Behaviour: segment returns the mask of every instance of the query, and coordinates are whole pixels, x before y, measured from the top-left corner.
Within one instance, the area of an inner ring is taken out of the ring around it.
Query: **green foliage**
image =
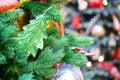
[[[19,67],[20,71],[23,71],[25,73],[33,72],[32,73],[36,72],[34,73],[40,76],[38,77],[43,76],[50,76],[48,77],[54,76],[52,75],[56,72],[55,71],[53,68],[54,64],[55,64],[61,61],[61,60],[64,56],[65,54],[63,52],[63,48],[61,47],[56,48],[52,49],[50,48],[52,47],[48,47],[44,49],[41,53],[41,54],[36,61],[30,62],[25,65],[21,66]],[[24,66],[24,68],[22,67]]]
[[[59,46],[63,46],[64,48],[64,52],[62,53],[65,53],[65,56],[62,60],[62,61],[67,63],[76,65],[77,66],[81,66],[87,62],[87,59],[85,55],[79,53],[74,51],[75,50],[71,50],[71,47],[74,46],[83,46],[81,47],[89,45],[93,43],[93,38],[87,37],[77,37],[74,35],[67,35],[69,36],[65,36],[63,37],[57,38],[53,36],[50,36],[46,39],[44,45],[45,43],[45,47],[48,46],[56,47]],[[52,31],[49,32],[51,33],[47,33],[53,35],[56,33],[52,33]],[[53,30],[55,30],[54,28]]]
[[[11,57],[11,54],[8,54],[11,52],[12,54],[12,49],[9,48],[13,48],[11,46],[10,40],[11,42],[10,38],[15,37],[13,36],[17,35],[16,27],[16,23],[15,19],[19,18],[23,15],[23,11],[20,9],[16,9],[10,12],[6,13],[4,13],[0,14],[0,52],[1,50],[0,54],[1,52],[0,57],[0,63],[5,63],[6,59],[7,56]]]
[[[35,77],[31,74],[25,74],[21,76],[20,76],[18,80],[33,80],[33,77]]]
[[[49,68],[49,67],[53,67],[53,64],[54,64],[58,62],[64,57],[65,54],[63,53],[64,48],[63,47],[55,47],[55,48],[51,49],[51,47],[47,47],[47,48],[45,48],[42,52],[39,58],[38,58],[37,63],[39,65],[40,64],[44,65],[42,66],[42,67],[44,68],[44,67],[48,67]],[[43,66],[45,66],[43,67]],[[54,56],[54,57],[53,57]]]
[[[6,63],[6,59],[4,55],[0,54],[0,64],[5,64]]]
[[[53,4],[58,3],[56,2],[61,2],[62,3],[68,0],[46,0],[46,2]]]
[[[13,61],[12,57],[13,59],[14,57],[14,52],[15,48],[14,44],[15,46],[14,40],[17,35],[18,31],[17,33],[16,27],[18,26],[17,23],[17,19],[21,18],[23,16],[24,12],[22,9],[15,9],[15,10],[7,12],[1,13],[0,16],[0,70],[1,68],[0,72],[1,72],[3,76],[0,75],[0,78],[7,79],[11,80],[16,78],[16,76],[14,73],[14,77],[12,71],[9,70],[11,70],[15,68],[11,67],[13,64],[12,60]],[[9,71],[11,72],[8,74],[7,74]],[[6,76],[8,77],[5,77]]]
[[[68,63],[68,64],[72,64],[78,66],[78,67],[84,65],[87,61],[87,60],[86,56],[80,53],[74,51],[69,48],[66,48],[65,50],[65,54],[66,54],[62,61]]]
[[[54,46],[77,46],[82,47],[87,46],[93,43],[93,38],[89,37],[77,37],[73,35],[67,35],[69,36],[64,36],[62,37],[58,40],[53,42],[52,40],[54,39],[51,37],[48,38],[49,40],[46,40],[45,45],[47,46],[51,46],[49,45]],[[47,41],[51,40],[51,42],[49,42]]]
[[[47,11],[46,12],[46,19],[50,19],[54,20],[58,22],[61,22],[63,20],[61,14],[58,9],[58,7],[57,7],[54,5],[48,8],[50,9]]]
[[[23,16],[24,13],[22,9],[16,9],[10,12],[0,14],[0,50],[3,55],[8,58],[9,57],[10,58],[11,56],[12,58],[14,54],[13,49],[14,51],[13,47],[14,43],[13,42],[15,36],[16,38],[17,33],[18,33],[16,29],[17,26],[16,19],[21,18],[19,17]]]
[[[40,14],[44,13],[44,11],[49,7],[45,6],[47,4],[41,4],[37,2],[23,2],[22,7],[24,7],[24,8],[29,10],[31,13],[33,17],[35,17],[39,15]]]
[[[0,36],[5,38],[1,38],[4,39],[8,38],[8,36],[15,36],[17,33],[15,28],[17,27],[16,19],[17,19],[23,16],[24,13],[23,10],[18,8],[19,9],[16,9],[10,12],[0,14],[0,34],[1,32]]]
[[[8,41],[6,40],[10,39],[10,37],[15,37],[17,34],[18,33],[16,29],[16,26],[12,26],[14,25],[8,27],[4,27],[1,32],[1,39],[4,41]]]
[[[59,45],[64,46],[81,46],[79,47],[87,46],[93,43],[93,38],[87,37],[77,37],[73,35],[69,35],[64,37],[63,37],[54,43],[54,45],[61,46]]]
[[[58,33],[58,30],[56,26],[54,26],[54,27],[47,31],[48,36],[51,36],[55,38],[55,37]]]
[[[43,39],[46,39],[47,37],[46,30],[48,27],[46,21],[46,20],[51,19],[58,21],[61,21],[61,15],[57,13],[53,13],[56,12],[58,12],[58,10],[56,6],[54,5],[52,6],[51,6],[42,14],[36,17],[36,19],[30,21],[30,24],[27,25],[23,27],[23,31],[22,32],[18,34],[18,36],[17,40],[19,45],[16,46],[19,47],[19,52],[22,53],[24,52],[24,54],[22,55],[29,56],[31,53],[35,58],[38,48],[43,49]]]
[[[55,74],[55,70],[54,68],[56,63],[62,63],[64,62],[78,66],[80,66],[84,64],[87,60],[85,55],[78,53],[71,49],[72,46],[85,46],[89,45],[93,43],[93,39],[89,37],[77,37],[73,35],[71,35],[60,37],[58,34],[58,30],[55,26],[50,29],[48,27],[47,21],[54,21],[59,22],[63,21],[61,15],[57,6],[53,5],[54,3],[64,1],[62,0],[45,0],[48,1],[44,4],[40,3],[26,2],[22,4],[22,8],[24,8],[29,9],[32,15],[32,16],[37,17],[34,19],[29,21],[31,22],[23,27],[23,31],[19,32],[15,29],[18,25],[16,20],[23,16],[24,12],[22,9],[16,9],[10,12],[0,14],[0,68],[3,68],[0,70],[4,75],[4,76],[0,74],[1,79],[5,79],[7,80],[9,79],[14,80],[18,79],[19,80],[45,80],[45,76],[50,77],[51,77]],[[49,3],[50,1],[50,5],[44,5]]]
[[[59,22],[62,21],[62,17],[59,11],[58,10],[58,9],[55,5],[51,7],[53,7],[54,8],[49,7],[52,5],[45,4],[47,3],[32,2],[25,2],[22,4],[22,8],[23,6],[24,8],[29,10],[31,13],[33,17],[35,17],[39,15],[40,14],[44,13],[46,10],[46,15],[45,15],[47,19],[52,19]],[[52,2],[50,1],[55,2],[59,0],[53,1],[55,0],[49,0],[48,3],[49,1]],[[46,9],[50,8],[49,9],[49,10]],[[46,7],[46,5],[47,5],[47,6]]]
[[[0,46],[1,47],[3,48],[1,49],[2,53],[7,57],[5,58],[13,58],[15,53],[14,52],[16,48],[15,49],[15,44],[14,40],[8,39],[10,40],[8,40],[1,45]]]
[[[15,19],[17,19],[21,17],[24,13],[23,10],[18,8],[19,9],[16,9],[10,12],[6,13],[7,12],[0,14],[0,22],[1,20],[3,25],[4,24],[11,25],[12,23],[12,25],[15,24]]]

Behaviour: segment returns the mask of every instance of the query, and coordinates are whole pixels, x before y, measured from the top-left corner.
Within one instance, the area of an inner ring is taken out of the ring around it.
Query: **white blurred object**
[[[103,62],[104,60],[104,56],[102,55],[100,56],[99,56],[98,60],[99,62]]]
[[[109,39],[110,37],[108,44],[109,46],[114,47],[118,44],[117,43],[114,38],[114,33],[110,33]]]
[[[106,7],[108,5],[108,1],[107,0],[103,0],[103,3]]]
[[[78,4],[78,9],[81,11],[86,10],[88,6],[88,5],[87,1],[83,0],[77,0]]]
[[[92,64],[89,60],[86,64],[87,67],[92,67]]]
[[[59,80],[74,80],[74,76],[72,74],[70,70],[65,70],[60,74],[62,74],[64,75],[58,78],[55,79]]]
[[[91,33],[93,33],[91,34],[97,37],[103,37],[105,34],[105,30],[103,26],[99,25],[95,25],[92,29]]]
[[[56,73],[52,78],[51,80],[84,80],[83,77],[82,73],[79,68],[73,65],[67,64],[59,64],[61,65],[57,66]]]

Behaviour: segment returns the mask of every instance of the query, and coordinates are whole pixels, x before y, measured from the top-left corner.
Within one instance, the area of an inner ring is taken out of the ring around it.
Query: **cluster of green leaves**
[[[68,0],[46,0],[47,3],[51,3],[54,4],[59,2],[62,3]]]
[[[0,54],[0,64],[4,64],[6,61],[6,59],[4,55]]]
[[[41,55],[37,58],[38,59],[32,62],[27,62],[26,65],[22,65],[19,67],[20,73],[22,70],[22,73],[30,73],[32,72],[33,74],[37,74],[36,78],[39,80],[40,78],[40,80],[44,80],[44,76],[46,76],[50,77],[54,75],[55,73],[55,69],[54,71],[53,67],[55,64],[60,62],[61,63],[65,63],[63,62],[70,64],[76,65],[77,66],[81,66],[87,62],[87,60],[86,56],[75,51],[70,48],[75,45],[76,46],[81,46],[83,45],[84,46],[92,44],[93,40],[92,38],[88,37],[77,37],[73,35],[70,35],[56,38],[57,33],[57,29],[55,27],[53,28],[49,31],[48,32],[48,37],[45,39],[44,44],[44,48],[40,54]],[[73,40],[75,39],[77,38],[77,40]],[[79,45],[78,43],[76,42],[79,42]],[[82,45],[80,45],[81,42]],[[57,44],[58,43],[60,44]]]
[[[47,5],[42,3],[41,4],[37,2],[24,2],[22,3],[22,7],[23,7],[27,10],[29,10],[33,17],[39,16],[38,15],[43,13],[48,7],[49,6],[45,6]]]
[[[16,19],[20,18],[24,13],[23,10],[19,9],[16,9],[11,12],[1,14],[0,17],[1,22],[0,23],[0,65],[3,64],[5,65],[0,66],[0,72],[3,72],[2,76],[1,74],[0,77],[2,79],[14,79],[18,78],[20,80],[45,80],[45,76],[50,77],[51,77],[55,74],[55,70],[54,67],[56,63],[64,63],[72,64],[78,66],[82,66],[87,60],[86,56],[75,51],[70,48],[73,46],[79,46],[81,47],[89,45],[93,43],[93,39],[89,37],[77,37],[73,35],[64,36],[62,37],[58,35],[58,30],[56,26],[48,30],[48,26],[47,22],[48,20],[52,21],[53,20],[59,22],[63,21],[62,20],[62,18],[58,8],[56,5],[52,5],[48,6],[45,6],[45,10],[37,9],[39,10],[34,15],[32,7],[31,9],[30,7],[32,15],[37,17],[36,18],[32,20],[31,19],[28,25],[23,26],[23,31],[22,31],[18,33],[16,30],[17,22],[16,24]],[[30,3],[25,3],[25,6],[30,6],[30,4],[34,5],[35,9],[40,8],[42,7],[35,6],[36,4],[29,2]],[[40,10],[42,11],[42,13],[38,15],[39,11]],[[6,56],[7,54],[8,56],[8,57]],[[7,62],[6,63],[6,64],[3,63]],[[53,0],[49,0],[51,1]],[[3,76],[4,74],[4,78]]]
[[[20,52],[23,56],[24,55],[28,57],[31,53],[35,58],[38,48],[43,49],[43,39],[46,39],[47,38],[47,34],[46,31],[48,27],[47,23],[47,19],[48,20],[63,21],[62,20],[61,16],[56,6],[54,5],[52,6],[51,6],[42,14],[38,16],[33,20],[31,20],[29,24],[23,27],[23,31],[18,34],[18,39],[17,37],[18,45],[15,46],[18,47],[19,47],[19,54]]]
[[[50,6],[54,4],[60,2],[58,3],[62,3],[68,0],[46,0],[46,2],[44,3],[40,3],[40,1],[35,1],[33,0],[33,2],[28,2],[26,1],[22,3],[22,7],[24,7],[24,9],[28,10],[28,12],[29,10],[33,17],[39,16],[37,15],[44,13],[45,10]],[[58,14],[59,14],[59,13],[58,12]]]
[[[17,28],[18,24],[17,26],[17,19],[21,18],[22,15],[23,17],[24,11],[21,9],[16,9],[12,11],[6,13],[6,12],[0,14],[0,72],[3,74],[0,74],[0,79],[3,78],[3,79],[6,78],[5,76],[10,69],[12,69],[12,67],[10,67],[14,64],[13,63],[12,64],[13,60],[15,53],[14,54],[15,48],[15,37],[16,37],[18,32],[16,28]],[[11,79],[14,77],[10,74]],[[8,75],[7,77],[9,78]]]
[[[16,31],[17,24],[16,19],[20,18],[24,13],[22,9],[15,9],[15,10],[11,12],[5,13],[0,14],[0,64],[5,63],[6,59],[6,57],[11,57],[12,53],[13,53],[12,50],[14,48],[10,47],[14,44],[11,43],[13,42],[12,38],[14,38],[17,34],[17,29]]]

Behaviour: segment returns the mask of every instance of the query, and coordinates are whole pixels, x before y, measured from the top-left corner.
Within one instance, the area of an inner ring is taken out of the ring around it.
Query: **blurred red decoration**
[[[89,0],[89,6],[92,8],[101,8],[103,5],[103,0]]]
[[[72,18],[71,25],[76,29],[80,29],[80,21],[81,21],[79,16],[75,16]]]
[[[59,35],[62,36],[64,35],[64,22],[55,22],[56,26],[57,26],[59,31]]]
[[[117,69],[113,64],[114,63],[108,62],[100,62],[96,64],[99,69],[101,70],[105,70],[105,68],[108,72],[109,73],[116,79],[114,80],[120,80],[120,74]]]
[[[97,63],[97,67],[101,70],[104,70],[105,68],[108,72],[112,72],[111,71],[113,67],[113,64],[110,62],[101,62]]]
[[[115,49],[116,50],[111,52],[112,57],[113,57],[118,60],[120,60],[120,46],[119,46]]]
[[[18,8],[19,3],[18,5],[18,0],[0,0],[0,12],[6,11],[12,9],[16,8],[17,6]]]
[[[113,67],[110,73],[115,79],[116,80],[120,80],[120,73],[119,73],[117,68],[115,67]]]
[[[40,2],[46,2],[46,0],[40,0]]]

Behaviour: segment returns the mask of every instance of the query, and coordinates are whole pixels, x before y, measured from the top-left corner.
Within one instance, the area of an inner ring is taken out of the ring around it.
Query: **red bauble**
[[[118,60],[120,60],[120,46],[116,48],[115,54],[115,58]]]
[[[103,6],[103,0],[89,0],[89,6],[92,8],[99,8]]]
[[[71,24],[75,29],[80,29],[80,17],[78,16],[74,16],[72,19]]]
[[[46,0],[40,0],[40,2],[46,2]]]
[[[114,63],[108,62],[100,62],[96,64],[98,65],[97,66],[100,70],[104,70],[105,69],[110,73],[113,67],[114,67],[113,64]]]
[[[120,46],[119,46],[115,49],[116,50],[111,52],[111,56],[118,60],[120,60]]]
[[[99,62],[95,65],[101,70],[104,70],[105,66],[104,68],[104,62]]]
[[[114,66],[111,70],[110,74],[116,79],[114,80],[120,80],[120,74],[117,68],[115,67]]]
[[[18,0],[0,0],[0,12],[6,11],[12,9],[13,9],[17,7],[18,7]]]
[[[99,62],[101,63],[97,63],[97,67],[101,70],[102,70],[106,69],[108,73],[110,73],[115,79],[116,80],[120,80],[120,74],[117,68],[116,68],[112,62]]]

